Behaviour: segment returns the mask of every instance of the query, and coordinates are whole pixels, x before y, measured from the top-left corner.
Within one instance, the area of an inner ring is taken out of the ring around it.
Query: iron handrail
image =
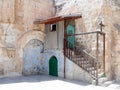
[[[96,34],[97,33],[105,35],[105,33],[100,31],[95,31],[91,32],[84,32],[77,34],[66,34],[66,36],[75,36],[88,34]]]
[[[98,64],[99,66],[98,55],[98,47],[99,47],[98,43],[99,37],[98,39],[99,35],[102,35],[103,37],[103,63],[102,61],[103,65],[104,73],[105,75],[105,33],[100,31],[96,31],[92,32],[88,32],[77,34],[72,34],[66,35],[65,33],[64,44],[64,55],[70,59],[74,59],[74,57],[78,58],[80,56],[73,55],[72,52],[76,53],[76,50],[78,54],[76,55],[80,54],[84,54],[82,55],[84,56],[86,61],[87,61],[87,65],[89,63],[95,63],[93,65],[94,69],[93,67],[94,73],[91,72],[93,71],[89,71],[91,70],[86,68],[88,67],[86,67],[84,62],[82,63],[80,67],[84,69],[93,75],[93,76],[96,80],[97,83],[98,81],[98,71],[99,67]],[[82,48],[81,50],[81,47],[79,45],[73,44],[66,39],[68,36],[75,36],[82,35],[86,35],[87,34],[97,34],[97,45],[96,43],[97,46],[96,57],[87,52],[86,50]],[[74,46],[74,48],[70,50],[67,46],[67,45]],[[78,61],[80,62],[82,61],[79,61],[81,59],[76,59],[76,60],[77,61],[73,60],[76,64]]]
[[[82,50],[81,51],[77,45],[75,45],[73,46],[77,46],[77,50],[80,50],[80,52],[82,52],[88,56],[88,57],[93,58],[89,60],[90,62],[98,63],[97,59],[91,55],[86,52],[88,51]],[[69,44],[74,45],[72,43],[65,39],[65,41],[67,44],[65,45]],[[69,58],[73,58],[72,57],[68,55],[68,57],[67,54],[64,54]],[[86,59],[85,55],[84,58]],[[75,50],[74,48],[73,51]],[[95,74],[94,76],[96,76]],[[65,52],[66,52],[66,51],[65,50]],[[95,61],[95,59],[96,59],[96,60]],[[84,63],[83,62],[83,64],[84,64]],[[89,72],[90,72],[90,71],[89,70]],[[88,60],[87,60],[87,61],[88,61]]]

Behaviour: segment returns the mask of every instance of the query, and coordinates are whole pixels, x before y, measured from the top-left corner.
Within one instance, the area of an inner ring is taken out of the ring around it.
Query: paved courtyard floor
[[[86,83],[78,81],[63,79],[64,78],[60,78],[44,75],[37,75],[35,76],[28,76],[24,77],[26,76],[19,77],[3,78],[0,79],[0,90],[115,90],[113,86],[109,87],[106,87],[96,86]]]

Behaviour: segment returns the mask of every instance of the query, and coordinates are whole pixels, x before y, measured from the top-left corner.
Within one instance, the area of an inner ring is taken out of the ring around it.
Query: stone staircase
[[[77,65],[81,68],[87,72],[88,72],[88,73],[93,79],[92,84],[97,85],[105,86],[104,85],[104,84],[107,80],[108,81],[106,76],[105,75],[104,70],[102,69],[104,69],[101,63],[104,63],[102,62],[100,63],[96,60],[98,59],[88,53],[86,50],[82,49],[80,49],[80,47],[75,45],[73,46],[69,41],[65,40],[64,39],[65,43],[64,41],[65,44],[64,49],[65,47],[64,51],[64,55]],[[73,48],[67,48],[69,47],[75,47]]]

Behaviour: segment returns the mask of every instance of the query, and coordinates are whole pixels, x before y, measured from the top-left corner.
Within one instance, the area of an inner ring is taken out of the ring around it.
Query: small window
[[[56,31],[56,24],[51,24],[51,31]]]

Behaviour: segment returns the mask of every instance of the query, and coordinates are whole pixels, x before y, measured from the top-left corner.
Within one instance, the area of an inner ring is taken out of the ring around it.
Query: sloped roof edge
[[[82,15],[80,14],[68,14],[70,15],[65,15],[52,17],[47,19],[41,20],[37,19],[39,20],[34,21],[34,24],[49,24],[56,23],[56,22],[65,20],[70,19],[75,19],[82,18]]]

